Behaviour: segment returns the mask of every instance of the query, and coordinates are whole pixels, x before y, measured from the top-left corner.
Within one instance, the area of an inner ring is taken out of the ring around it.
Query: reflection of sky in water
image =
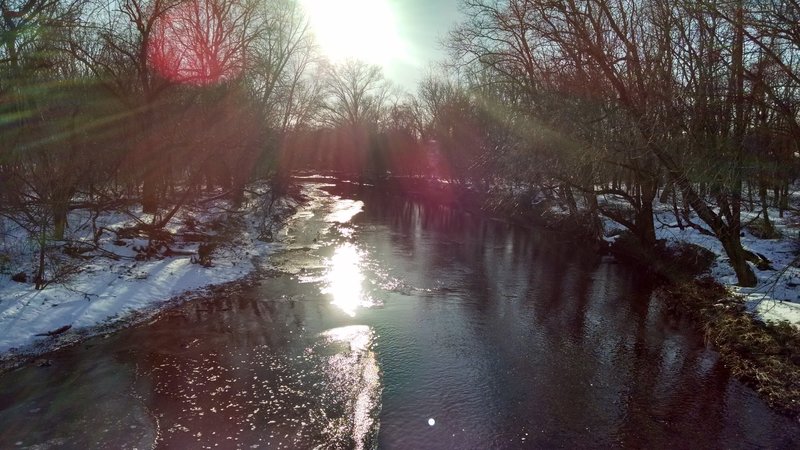
[[[362,201],[356,201],[348,199],[340,199],[333,205],[333,209],[325,218],[325,222],[333,222],[344,223],[348,222],[357,214],[362,211],[364,204]]]
[[[372,339],[372,334],[370,328],[365,325],[352,325],[328,330],[322,335],[331,343],[336,342],[349,344],[350,351],[355,352],[362,352],[368,349]]]
[[[371,306],[372,302],[368,299],[363,291],[364,276],[362,272],[363,254],[353,243],[346,243],[337,247],[329,263],[329,269],[325,278],[326,285],[321,291],[326,294],[330,294],[333,298],[332,303],[351,316],[355,316],[356,309],[360,306]]]

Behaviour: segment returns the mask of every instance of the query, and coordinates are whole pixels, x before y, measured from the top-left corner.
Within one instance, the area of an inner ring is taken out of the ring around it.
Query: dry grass
[[[691,282],[662,287],[661,292],[674,308],[695,318],[704,327],[706,339],[719,353],[721,359],[735,377],[753,388],[766,399],[772,407],[795,418],[800,420],[800,331],[787,323],[775,324],[761,322],[746,313],[741,302],[713,280],[707,278]]]

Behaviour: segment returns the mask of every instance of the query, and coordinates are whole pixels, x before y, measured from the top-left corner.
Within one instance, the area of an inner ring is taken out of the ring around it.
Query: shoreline
[[[653,294],[660,297],[671,310],[680,315],[687,315],[694,325],[705,337],[706,342],[718,355],[733,377],[753,389],[774,409],[800,423],[800,331],[795,325],[759,318],[757,310],[748,307],[746,296],[734,291],[710,274],[712,265],[721,263],[721,257],[694,243],[677,241],[671,250],[666,245],[664,254],[646,255],[640,252],[631,251],[615,239],[611,242],[603,240],[592,242],[593,249],[599,256],[610,255],[621,264],[638,267],[647,266],[647,276],[653,277],[656,284]],[[532,230],[542,228],[567,234],[576,242],[586,240],[591,233],[581,228],[582,224],[568,218],[551,222],[531,208],[522,211],[518,208],[494,208],[487,210],[484,202],[491,196],[472,192],[467,187],[447,185],[426,180],[416,180],[412,184],[418,189],[409,194],[434,202],[445,199],[441,204],[451,207],[462,208],[471,214],[478,214]],[[703,268],[701,251],[694,246],[714,256],[708,267]],[[390,192],[396,195],[409,195],[403,192],[395,192],[402,183],[392,183]],[[447,195],[441,194],[442,189],[457,191]],[[688,264],[681,257],[697,258]],[[475,200],[472,194],[483,195],[482,199]]]
[[[42,291],[33,290],[33,285],[10,282],[0,287],[11,293],[0,304],[0,348],[0,373],[6,373],[37,360],[48,354],[98,336],[109,334],[153,320],[184,303],[250,287],[270,272],[268,261],[271,255],[282,250],[290,237],[287,231],[296,220],[302,220],[301,213],[308,200],[301,195],[288,195],[280,198],[277,208],[270,217],[270,228],[274,228],[274,240],[269,242],[257,239],[255,208],[236,213],[245,215],[233,228],[215,237],[219,243],[208,265],[198,263],[193,255],[198,244],[183,245],[189,250],[180,254],[145,260],[107,261],[101,255],[90,259],[87,264],[92,267],[63,284],[53,284]],[[205,218],[220,219],[212,214]]]
[[[777,324],[756,319],[746,308],[743,299],[730,292],[719,282],[708,276],[686,281],[674,281],[657,288],[654,294],[662,298],[669,307],[678,314],[688,316],[705,336],[706,343],[719,354],[719,358],[735,378],[756,391],[774,409],[800,423],[800,332],[790,324]]]
[[[745,300],[714,278],[697,273],[664,273],[681,260],[666,261],[661,254],[649,259],[636,255],[624,254],[613,246],[599,242],[594,248],[599,255],[610,254],[622,264],[640,266],[645,263],[650,269],[648,275],[655,277],[656,285],[653,295],[659,296],[675,314],[688,316],[734,377],[755,390],[772,408],[800,422],[800,332],[791,325],[776,324],[758,319],[754,312],[747,309]],[[109,334],[153,320],[186,302],[249,288],[269,276],[269,269],[253,260],[251,270],[238,278],[189,290],[131,311],[119,318],[100,322],[92,326],[68,330],[60,334],[37,339],[25,346],[17,349],[12,348],[0,354],[0,373],[6,373],[29,363],[34,363],[45,355],[99,336]],[[563,232],[569,236],[571,231],[544,221],[533,220],[530,212],[506,214],[496,209],[488,211],[465,189],[457,196],[428,195],[424,192],[398,192],[394,189],[389,191],[391,195],[402,195],[456,208],[491,219],[497,219],[531,230],[542,228]],[[292,219],[303,220],[298,215],[304,202],[293,206]],[[361,185],[344,183],[346,189],[375,189]],[[269,258],[274,252],[261,256]],[[313,182],[313,177],[304,180]],[[580,236],[571,236],[579,241]]]
[[[13,348],[0,355],[0,374],[6,374],[26,365],[38,362],[41,367],[47,365],[46,355],[84,342],[101,336],[105,337],[123,330],[157,320],[161,315],[168,314],[172,310],[188,302],[209,299],[214,296],[234,293],[254,286],[263,279],[268,271],[264,269],[256,269],[242,277],[231,281],[205,286],[198,289],[190,290],[140,309],[132,310],[124,316],[113,321],[100,322],[93,326],[71,329],[57,335],[45,337],[18,349]]]

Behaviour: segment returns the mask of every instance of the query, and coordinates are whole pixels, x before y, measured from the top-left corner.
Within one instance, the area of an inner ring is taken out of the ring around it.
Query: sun
[[[386,66],[397,60],[404,59],[406,55],[405,46],[397,31],[396,16],[387,0],[300,0],[309,18],[311,28],[324,54],[333,62],[340,62],[347,59],[357,59],[373,64]]]

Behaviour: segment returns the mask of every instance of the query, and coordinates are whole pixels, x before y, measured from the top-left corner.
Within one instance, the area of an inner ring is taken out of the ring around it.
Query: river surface
[[[522,229],[441,206],[341,185],[305,182],[312,201],[292,225],[290,246],[264,263],[267,271],[260,285],[216,298],[185,303],[154,321],[50,354],[51,367],[28,366],[0,376],[0,448],[455,448],[799,448],[799,425],[769,410],[753,391],[735,381],[689,325],[673,317],[652,294],[652,286],[629,268],[592,256],[556,233]]]

